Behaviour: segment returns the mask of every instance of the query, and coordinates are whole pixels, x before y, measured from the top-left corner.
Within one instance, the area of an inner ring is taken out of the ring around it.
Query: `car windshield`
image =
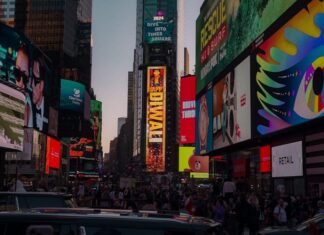
[[[312,218],[305,221],[298,225],[297,225],[295,229],[298,231],[304,231],[308,229],[310,225],[314,224],[318,224],[321,222],[319,221],[324,221],[324,215],[323,215],[317,214],[319,215],[316,215]]]

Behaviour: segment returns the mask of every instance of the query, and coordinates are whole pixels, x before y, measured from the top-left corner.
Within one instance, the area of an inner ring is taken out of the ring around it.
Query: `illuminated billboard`
[[[251,110],[250,87],[250,56],[242,62],[231,72],[227,74],[213,86],[213,149],[219,149],[251,138]]]
[[[168,21],[162,20],[145,20],[144,25],[144,41],[151,44],[153,43],[170,42],[172,41],[172,37],[174,25],[173,20]]]
[[[71,80],[61,79],[61,83],[60,102],[60,109],[62,110],[66,110],[78,112],[83,113],[84,111],[85,88],[86,87],[82,84]]]
[[[50,95],[49,85],[53,77],[53,71],[51,67],[51,63],[45,55],[38,49],[26,38],[22,35],[18,33],[12,28],[10,28],[0,23],[0,79],[10,83],[23,92],[25,96],[25,117],[24,126],[37,129],[43,132],[47,133],[49,112],[48,99]]]
[[[147,128],[146,135],[146,171],[151,172],[165,172],[165,132],[166,94],[166,67],[160,66],[156,67],[148,67],[147,74],[147,114],[146,118],[147,122],[146,124]]]
[[[206,93],[197,100],[196,105],[196,140],[196,154],[203,154],[212,150],[213,146],[213,112],[213,98],[212,89],[209,89]]]
[[[92,139],[75,137],[76,138],[70,138],[70,157],[73,158],[78,158],[82,157],[89,158],[94,158],[94,142]]]
[[[101,145],[101,141],[102,125],[102,102],[97,100],[91,100],[90,107],[91,118],[90,119],[92,127],[91,127],[93,131],[93,138],[96,144],[96,149],[100,149]]]
[[[199,156],[195,155],[195,148],[193,147],[179,147],[179,172],[190,172],[190,177],[197,178],[208,178],[209,176],[209,157],[207,156]]]
[[[46,174],[50,174],[49,173],[50,168],[57,169],[61,168],[60,167],[60,159],[61,159],[60,155],[61,149],[61,145],[59,141],[53,138],[48,136],[47,139],[46,157],[45,172]]]
[[[256,86],[257,106],[255,115],[257,116],[256,131],[258,135],[265,135],[324,116],[324,91],[323,87],[324,61],[324,22],[323,18],[324,8],[324,1],[313,0],[303,9],[293,17],[275,33],[261,44],[258,51],[260,51],[256,56],[256,62],[259,68],[255,76],[257,87]]]
[[[22,151],[23,149],[24,130],[23,128],[24,124],[25,102],[25,96],[21,92],[10,87],[0,83],[0,147],[3,148]]]
[[[239,55],[258,37],[284,13],[289,8],[297,1],[295,0],[276,1],[278,0],[259,1],[249,0],[245,1],[229,0],[206,0],[203,5],[199,16],[196,21],[196,59],[197,85],[196,89],[198,94],[204,88]]]
[[[195,114],[196,102],[195,100],[196,96],[195,90],[196,84],[196,77],[194,76],[186,76],[188,77],[183,77],[181,78],[180,87],[180,144],[191,144],[195,143],[195,122],[196,112]]]

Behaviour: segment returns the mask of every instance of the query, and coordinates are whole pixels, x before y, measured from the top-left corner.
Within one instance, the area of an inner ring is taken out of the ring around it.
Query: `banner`
[[[248,57],[235,68],[233,72],[228,73],[225,77],[215,84],[213,88],[213,149],[218,149],[247,140],[251,138],[251,110],[250,87],[250,57]]]
[[[324,8],[324,1],[313,0],[302,10],[297,14],[273,35],[261,44],[259,48],[260,53],[256,55],[256,61],[259,69],[255,76],[257,87],[256,91],[257,101],[257,115],[256,132],[260,135],[265,135],[324,116],[324,91],[323,87],[324,49],[324,22],[323,18]]]
[[[197,94],[204,88],[240,54],[260,35],[272,24],[290,7],[297,1],[295,0],[289,0],[281,1],[273,0],[263,1],[247,0],[243,1],[231,0],[206,0],[203,5],[199,16],[196,21],[196,56]]]
[[[147,128],[146,133],[146,171],[151,172],[165,172],[165,127],[166,117],[165,119],[166,107],[166,67],[159,67],[148,67],[147,74],[147,113],[146,124]]]
[[[272,177],[288,177],[303,176],[303,154],[302,141],[298,141],[293,143],[272,147]]]
[[[195,76],[185,76],[187,77],[182,77],[180,83],[180,144],[191,144],[195,143],[195,120],[196,114],[195,107],[196,109],[195,92],[196,80]]]

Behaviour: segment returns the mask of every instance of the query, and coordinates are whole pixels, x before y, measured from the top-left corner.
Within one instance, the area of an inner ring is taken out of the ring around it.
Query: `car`
[[[324,235],[324,214],[322,213],[318,213],[320,214],[317,214],[313,217],[305,221],[293,228],[290,228],[286,226],[278,226],[268,227],[263,229],[258,232],[259,235],[287,235],[298,234],[302,235],[311,234],[317,234]],[[315,232],[312,231],[317,231]]]
[[[47,192],[0,192],[0,211],[19,211],[32,208],[39,207],[65,207],[70,208],[77,207],[73,199],[72,195],[68,194],[61,193]]]
[[[164,215],[145,213],[125,213],[109,211],[102,211],[98,209],[70,208],[38,208],[27,211],[19,212],[15,211],[11,212],[0,212],[0,234],[7,235],[31,235],[35,234],[42,235],[130,235],[138,234],[145,235],[212,235],[222,234],[221,225],[212,220],[204,218],[178,215]]]

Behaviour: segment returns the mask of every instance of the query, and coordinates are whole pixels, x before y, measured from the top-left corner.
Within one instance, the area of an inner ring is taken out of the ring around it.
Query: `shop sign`
[[[303,176],[303,160],[302,141],[297,141],[299,142],[295,142],[288,144],[272,147],[272,177],[286,177]]]

